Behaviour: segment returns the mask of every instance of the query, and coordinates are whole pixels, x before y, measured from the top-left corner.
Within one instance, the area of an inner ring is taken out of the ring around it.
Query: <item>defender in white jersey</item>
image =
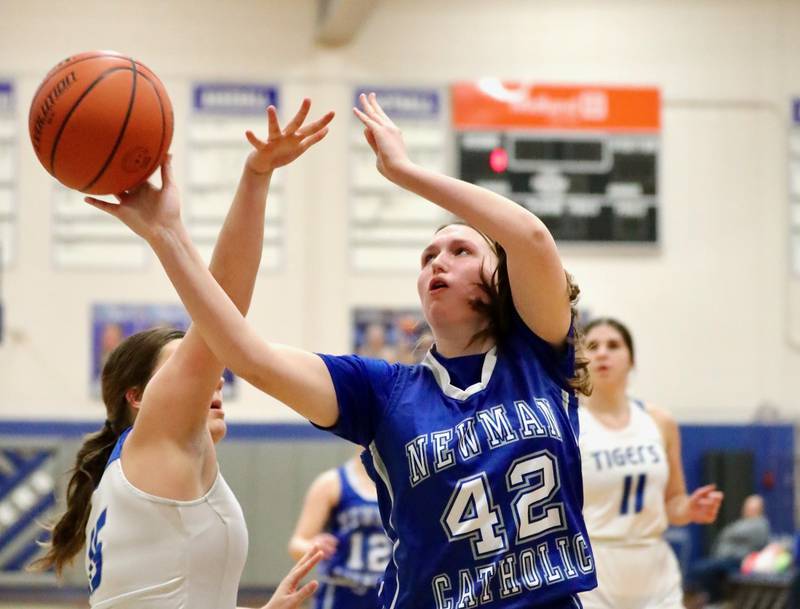
[[[662,535],[669,524],[709,523],[715,520],[723,496],[711,484],[687,496],[680,454],[680,439],[676,423],[666,412],[627,397],[628,375],[634,364],[634,348],[630,332],[618,321],[605,318],[587,324],[585,340],[593,391],[579,409],[581,454],[584,486],[584,516],[596,559],[598,588],[580,595],[585,609],[683,609],[680,569],[674,554]]]
[[[215,446],[226,434],[221,389],[223,368],[193,326],[187,333],[160,327],[132,335],[113,350],[102,370],[102,393],[108,415],[102,430],[89,436],[77,456],[75,472],[68,486],[67,510],[53,529],[51,548],[37,566],[59,570],[86,545],[85,561],[90,594],[89,603],[95,609],[234,609],[247,551],[247,533],[242,510],[218,469]],[[333,113],[303,127],[311,103],[307,99],[285,130],[281,131],[274,106],[268,109],[269,139],[264,143],[248,132],[254,150],[248,157],[236,196],[227,217],[209,269],[241,313],[247,312],[262,252],[266,196],[273,169],[289,163],[324,136]],[[295,609],[316,590],[315,581],[298,589],[299,582],[323,555],[313,547],[284,580],[268,606],[272,609]],[[176,195],[169,157],[161,169],[162,189],[145,184],[119,197],[118,214],[129,214],[131,198],[138,202],[136,211],[142,218],[157,212],[160,203]],[[95,205],[111,205],[87,198]]]

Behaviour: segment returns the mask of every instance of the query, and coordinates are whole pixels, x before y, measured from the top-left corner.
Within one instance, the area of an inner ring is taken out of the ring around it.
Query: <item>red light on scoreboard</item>
[[[507,169],[509,160],[507,151],[503,148],[496,148],[491,151],[489,158],[489,163],[492,170],[497,173],[504,173]]]

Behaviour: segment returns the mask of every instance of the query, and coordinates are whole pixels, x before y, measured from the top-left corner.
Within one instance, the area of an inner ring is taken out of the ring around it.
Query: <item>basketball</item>
[[[33,147],[40,162],[49,173],[67,187],[92,195],[116,194],[130,189],[147,179],[162,162],[170,146],[173,130],[173,114],[171,104],[164,86],[154,73],[138,61],[112,51],[92,51],[70,57],[56,65],[47,75],[35,93],[29,113],[29,131]]]

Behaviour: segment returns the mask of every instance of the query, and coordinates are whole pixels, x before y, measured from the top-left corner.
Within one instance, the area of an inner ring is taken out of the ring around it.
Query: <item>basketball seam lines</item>
[[[158,89],[150,78],[144,72],[138,72],[139,76],[145,79],[152,87],[159,104],[161,115],[162,123],[161,140],[159,144],[157,156],[155,155],[153,162],[148,168],[144,176],[149,177],[161,159],[164,152],[163,148],[166,135],[166,118],[162,101]]]
[[[95,80],[80,96],[75,102],[65,117],[53,142],[50,158],[50,173],[57,178],[54,162],[59,142],[65,128],[73,114],[85,97],[108,75],[117,71],[130,70],[126,67],[115,67],[107,70],[98,76]]]
[[[34,93],[33,98],[34,100],[38,96],[45,84],[52,80],[53,77],[60,72],[79,63],[100,57],[105,57],[118,58],[124,60],[127,58],[114,54],[101,53],[99,54],[90,56],[65,64],[58,70],[47,74],[44,80]]]
[[[137,81],[137,71],[135,62],[131,60],[132,67],[131,70],[133,79],[132,84],[131,95],[128,108],[116,142],[104,164],[94,179],[80,190],[85,191],[92,187],[101,177],[110,164],[119,148],[128,125],[136,97]]]

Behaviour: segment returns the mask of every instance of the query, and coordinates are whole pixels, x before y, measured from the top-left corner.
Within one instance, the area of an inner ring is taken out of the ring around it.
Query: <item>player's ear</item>
[[[134,414],[140,408],[142,396],[142,391],[138,387],[134,387],[128,389],[125,394],[125,397],[129,407],[134,410]]]

